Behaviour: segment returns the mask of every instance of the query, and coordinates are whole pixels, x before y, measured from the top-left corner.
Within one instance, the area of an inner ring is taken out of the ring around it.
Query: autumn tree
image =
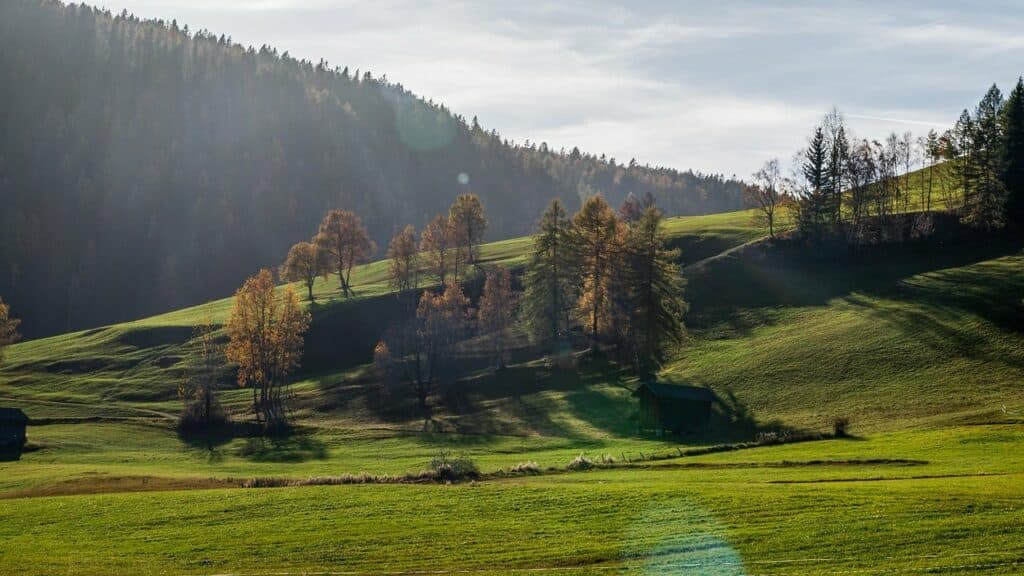
[[[347,297],[354,294],[350,281],[351,270],[356,265],[366,261],[376,248],[360,218],[354,212],[334,209],[327,214],[320,225],[315,241],[332,259],[331,269],[338,273],[342,292]]]
[[[290,282],[303,282],[307,288],[308,300],[314,301],[313,288],[317,276],[327,276],[330,268],[328,255],[321,245],[313,242],[299,242],[290,249],[285,261],[280,270],[280,275],[283,280]]]
[[[389,281],[391,286],[398,294],[399,298],[404,298],[418,286],[419,262],[419,252],[415,230],[411,225],[407,225],[404,229],[393,237],[388,248],[389,268]]]
[[[287,426],[286,393],[291,373],[299,367],[303,346],[303,336],[309,325],[310,315],[302,309],[293,288],[288,287],[280,294],[276,293],[272,273],[265,269],[249,279],[236,292],[233,306],[225,328],[229,338],[226,354],[228,360],[238,365],[237,381],[240,386],[252,388],[254,409],[258,420],[270,430]]]
[[[633,223],[639,219],[643,211],[640,202],[631,191],[627,196],[618,209],[619,218],[626,223]]]
[[[442,286],[446,285],[449,260],[449,253],[452,245],[451,230],[447,218],[443,215],[437,215],[423,230],[420,242],[420,250],[426,262],[428,271]]]
[[[757,218],[765,224],[769,231],[769,236],[774,237],[774,229],[777,211],[783,199],[783,179],[778,158],[773,158],[765,163],[753,176],[754,181],[752,185],[747,186],[745,192],[747,205],[756,209]]]
[[[683,283],[678,261],[680,251],[668,249],[665,235],[662,226],[663,215],[656,207],[647,208],[638,221],[630,227],[625,249],[626,275],[630,304],[630,325],[637,368],[642,374],[650,374],[660,367],[670,346],[681,344],[683,332],[682,319],[687,307],[683,297]]]
[[[440,294],[424,291],[419,302],[415,316],[406,323],[388,331],[382,343],[383,349],[388,350],[390,365],[399,373],[401,378],[409,382],[416,396],[418,408],[425,420],[431,418],[427,401],[437,380],[454,377],[454,345],[463,337],[467,329],[470,316],[469,303],[460,286],[450,280],[444,291]]]
[[[448,219],[451,229],[454,246],[465,251],[465,261],[467,265],[475,262],[478,258],[479,246],[482,241],[487,225],[487,221],[482,203],[476,195],[467,193],[459,196],[450,208]]]
[[[876,149],[870,142],[863,140],[855,143],[851,148],[846,166],[845,179],[849,187],[846,202],[848,206],[847,215],[849,234],[852,240],[858,243],[865,240],[869,211],[873,194],[877,194],[881,187],[877,182],[879,170]]]
[[[529,259],[524,276],[525,289],[523,299],[525,327],[532,340],[548,347],[566,339],[569,331],[570,313],[573,307],[577,287],[573,272],[573,251],[572,224],[560,200],[555,199],[550,202],[540,220],[537,233],[533,237],[533,251]]]
[[[511,285],[511,275],[507,268],[500,266],[493,270],[488,271],[479,303],[478,321],[481,332],[489,336],[495,360],[495,368],[500,370],[505,368],[506,354],[505,347],[508,329],[512,326],[518,298]]]
[[[2,364],[5,348],[19,339],[19,335],[17,329],[20,323],[19,319],[10,317],[10,307],[0,297],[0,364]]]
[[[596,347],[600,335],[610,330],[614,312],[611,288],[615,271],[616,258],[621,247],[619,243],[620,235],[619,222],[614,212],[599,194],[587,199],[573,220],[573,240],[574,254],[581,291],[577,306],[577,310],[589,333],[592,349]]]
[[[218,382],[223,365],[224,353],[223,346],[216,340],[216,327],[208,318],[205,322],[194,327],[192,342],[197,350],[188,358],[185,370],[185,376],[179,388],[179,395],[185,403],[179,424],[184,429],[207,428],[225,423],[228,419],[216,395]]]

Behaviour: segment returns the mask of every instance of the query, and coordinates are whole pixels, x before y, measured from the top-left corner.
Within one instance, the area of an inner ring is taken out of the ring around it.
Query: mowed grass
[[[491,574],[548,571],[575,574],[758,574],[1019,573],[1024,557],[1024,503],[1019,426],[962,427],[933,433],[908,432],[864,441],[850,440],[767,448],[659,463],[649,468],[604,470],[454,485],[374,485],[264,489],[198,490],[28,498],[2,501],[6,521],[0,524],[0,570],[18,574],[301,573],[306,571],[368,574],[430,571]],[[930,457],[927,463],[868,463],[867,458]],[[683,460],[695,467],[679,468]]]

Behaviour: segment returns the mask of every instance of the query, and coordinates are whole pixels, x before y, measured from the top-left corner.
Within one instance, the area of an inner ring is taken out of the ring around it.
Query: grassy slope
[[[883,264],[834,270],[760,262],[735,253],[688,269],[695,317],[690,341],[664,377],[710,385],[732,406],[731,417],[820,429],[832,415],[849,415],[865,439],[789,445],[652,463],[648,469],[615,470],[488,482],[475,486],[368,486],[174,491],[0,500],[8,521],[0,524],[0,573],[100,573],[454,569],[507,574],[507,568],[559,568],[568,573],[647,573],[770,574],[922,572],[930,568],[955,572],[1018,573],[1024,560],[1023,431],[1024,341],[1021,337],[1024,258],[1018,253],[967,249],[928,255],[896,254]],[[14,346],[0,378],[0,395],[25,406],[34,417],[105,416],[124,419],[33,427],[29,435],[45,448],[0,466],[0,496],[71,480],[87,492],[126,476],[174,477],[197,489],[210,478],[418,470],[442,446],[469,452],[486,471],[528,460],[560,466],[577,453],[630,455],[671,450],[672,443],[634,439],[622,425],[629,413],[621,374],[600,365],[581,377],[559,378],[532,364],[517,365],[506,381],[472,378],[479,388],[451,421],[472,428],[484,419],[501,434],[423,434],[377,410],[363,389],[358,366],[313,375],[297,385],[308,434],[277,442],[242,439],[203,445],[182,443],[159,417],[177,411],[168,371],[152,363],[164,356],[181,356],[188,326],[208,315],[221,319],[229,304],[226,300],[133,323]],[[748,212],[669,221],[690,263],[759,237]],[[490,244],[483,253],[489,261],[521,262],[528,239]],[[362,302],[387,291],[379,262],[359,270]],[[318,282],[317,291],[325,308],[365,305],[336,302],[334,282]],[[230,391],[227,402],[242,406],[245,394]],[[902,459],[916,462],[884,463],[868,459]]]
[[[796,426],[821,427],[832,416],[848,416],[863,427],[888,429],[922,425],[931,422],[998,420],[1005,405],[1020,406],[1024,398],[1020,384],[1024,379],[1024,302],[1024,255],[1019,253],[957,266],[956,248],[950,247],[932,263],[923,255],[911,254],[889,257],[888,268],[850,266],[840,272],[775,263],[763,265],[731,257],[715,263],[715,298],[749,302],[726,320],[703,329],[666,372],[666,378],[709,385],[725,397],[731,389],[755,416],[768,416]],[[755,297],[727,288],[730,283],[756,293]]]

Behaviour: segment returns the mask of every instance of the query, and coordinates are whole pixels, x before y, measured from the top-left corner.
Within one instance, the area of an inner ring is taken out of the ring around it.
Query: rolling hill
[[[1024,421],[1024,256],[1019,245],[986,240],[885,250],[860,260],[792,260],[763,240],[748,211],[667,220],[673,243],[682,248],[691,306],[688,341],[661,379],[711,386],[721,400],[713,434],[666,439],[636,438],[631,424],[630,375],[594,360],[564,374],[525,353],[500,378],[472,370],[439,400],[438,426],[430,431],[400,409],[402,393],[383,398],[366,364],[374,335],[365,338],[362,354],[340,351],[341,341],[324,336],[340,324],[348,335],[376,324],[393,304],[380,261],[355,271],[357,299],[341,301],[334,281],[317,282],[314,318],[311,361],[295,386],[299,434],[276,440],[241,435],[197,441],[174,434],[176,365],[188,352],[192,325],[205,319],[223,320],[229,299],[127,323],[16,344],[0,372],[0,403],[21,405],[32,417],[31,450],[16,462],[0,463],[0,496],[7,520],[0,527],[2,565],[24,574],[84,569],[92,573],[195,573],[332,570],[354,572],[448,570],[481,574],[555,570],[571,574],[638,573],[786,574],[960,571],[1013,574],[1024,560],[1021,542]],[[399,475],[422,468],[443,449],[468,455],[489,475],[532,460],[544,474],[489,478],[471,484],[324,486],[240,489],[258,480],[302,483],[352,473]],[[758,431],[825,431],[834,416],[851,417],[855,437],[692,454],[685,450],[751,439]],[[529,237],[485,245],[482,263],[522,264]],[[565,464],[582,453],[604,464],[588,472],[566,473]],[[227,386],[223,396],[231,410],[243,410],[248,396]]]
[[[701,214],[741,208],[742,183],[719,176],[656,167],[574,150],[552,150],[544,143],[516,144],[383,76],[296,59],[269,46],[245,47],[210,32],[53,0],[10,0],[0,4],[0,195],[0,295],[24,318],[23,333],[34,338],[117,322],[208,301],[235,288],[253,269],[279,265],[291,244],[309,238],[328,209],[339,208],[358,212],[379,246],[410,222],[420,229],[464,191],[478,194],[488,208],[490,240],[527,234],[548,201],[556,196],[574,210],[582,198],[599,191],[616,206],[629,195],[653,194],[669,214]]]

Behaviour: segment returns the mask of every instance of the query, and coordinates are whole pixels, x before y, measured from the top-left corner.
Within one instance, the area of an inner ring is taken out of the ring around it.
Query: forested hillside
[[[533,144],[518,145],[384,78],[295,59],[270,47],[244,47],[208,32],[46,0],[9,0],[0,4],[0,293],[23,320],[22,333],[31,337],[132,318],[226,295],[255,269],[280,263],[288,246],[307,237],[330,207],[358,212],[379,246],[406,222],[422,227],[463,191],[480,195],[490,216],[489,237],[500,238],[529,232],[547,201],[558,196],[574,211],[585,197],[601,192],[614,207],[629,196],[653,195],[668,215],[711,213],[741,206],[742,184],[719,177],[646,166]]]

